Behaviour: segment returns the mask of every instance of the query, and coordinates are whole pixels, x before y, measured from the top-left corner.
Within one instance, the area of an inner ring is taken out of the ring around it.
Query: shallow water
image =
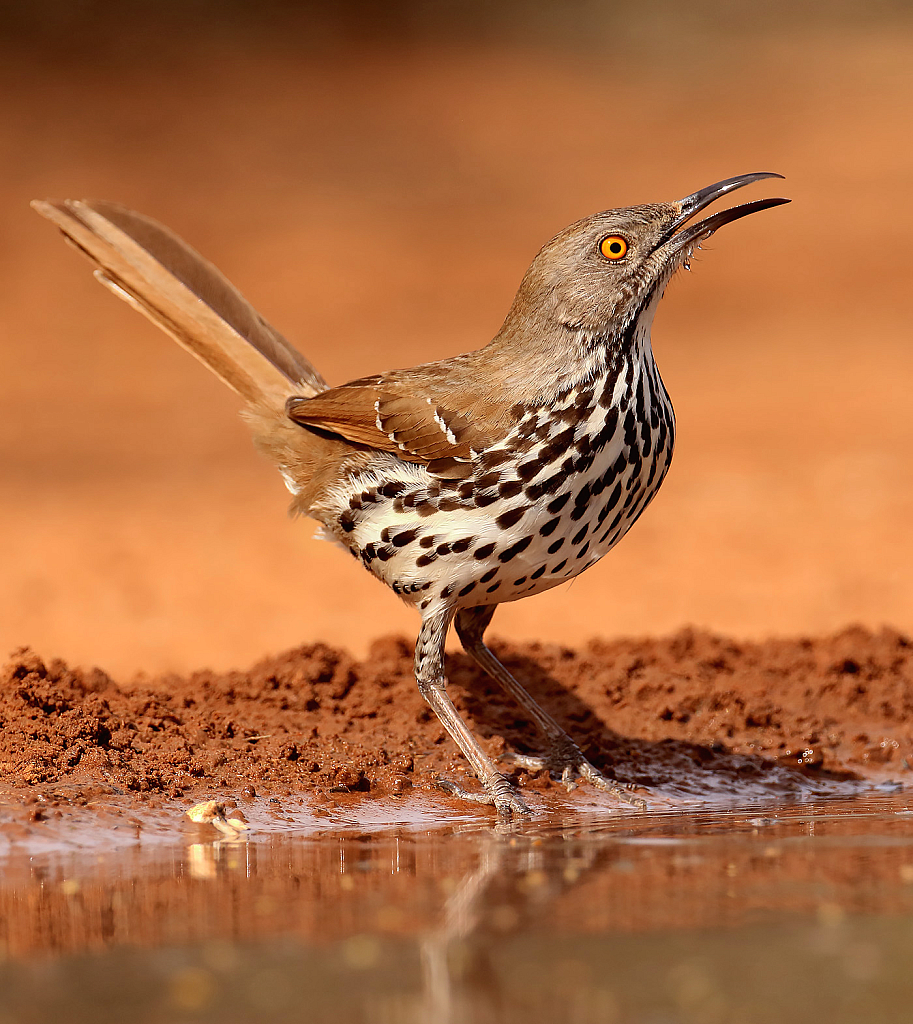
[[[175,828],[167,817],[129,827],[115,850],[110,843],[49,844],[45,850],[13,843],[0,863],[0,1022],[78,1021],[590,1022],[779,1022],[792,1019],[899,1021],[913,1016],[913,798],[903,793],[835,801],[637,815],[545,815],[511,830],[497,830],[486,817],[467,816],[442,828],[430,804],[363,805],[332,835],[299,817],[250,810],[254,828],[246,840],[226,841],[209,827]]]

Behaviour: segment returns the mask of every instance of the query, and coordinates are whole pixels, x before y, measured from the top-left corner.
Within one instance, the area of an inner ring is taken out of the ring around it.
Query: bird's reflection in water
[[[486,834],[477,833],[478,863],[464,875],[442,908],[439,924],[419,938],[422,969],[423,997],[417,1020],[455,1024],[469,1020],[481,1024],[503,1022],[510,1014],[510,998],[503,988],[503,971],[493,957],[499,941],[511,934],[521,934],[548,917],[550,904],[586,877],[598,859],[597,847],[568,843],[563,847],[545,846],[542,839],[513,833],[502,826]],[[575,983],[567,996],[579,1002],[593,1002],[581,984],[587,972],[568,960],[542,968],[552,971],[557,989],[567,980]],[[608,992],[600,997],[606,1013],[601,1019],[609,1023],[613,1018],[614,1002]]]

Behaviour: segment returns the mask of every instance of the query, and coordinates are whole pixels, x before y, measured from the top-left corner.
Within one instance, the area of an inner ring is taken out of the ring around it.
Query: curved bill
[[[700,211],[727,193],[764,179],[771,178],[781,179],[785,176],[772,172],[757,172],[729,178],[706,187],[680,201],[681,213],[672,226],[670,239],[683,245],[708,237],[723,225],[758,211],[791,202],[786,198],[774,198],[758,200],[719,212],[682,231],[677,231]]]
[[[723,225],[742,218],[752,213],[792,202],[787,198],[771,198],[749,202],[736,207],[721,211],[674,235],[672,240],[683,245],[708,237]]]

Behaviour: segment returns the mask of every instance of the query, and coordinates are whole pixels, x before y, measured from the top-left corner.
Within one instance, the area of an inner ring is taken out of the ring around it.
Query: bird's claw
[[[501,757],[520,767],[533,771],[547,771],[560,777],[561,782],[569,791],[575,789],[579,780],[585,780],[597,788],[611,794],[617,799],[640,810],[646,810],[647,805],[645,800],[630,793],[628,785],[608,778],[587,760],[573,741],[558,741],[545,756],[536,756],[507,752]]]
[[[446,792],[461,799],[494,806],[500,818],[507,819],[528,815],[531,811],[505,776],[499,774],[494,778],[483,783],[484,789],[480,791],[470,791],[449,780],[438,780],[438,786]]]

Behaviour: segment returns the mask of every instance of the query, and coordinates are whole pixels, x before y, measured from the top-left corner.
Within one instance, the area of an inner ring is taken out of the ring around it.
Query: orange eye
[[[603,239],[600,245],[600,251],[605,258],[611,261],[616,261],[622,259],[626,254],[628,250],[628,243],[621,235],[611,235]]]

